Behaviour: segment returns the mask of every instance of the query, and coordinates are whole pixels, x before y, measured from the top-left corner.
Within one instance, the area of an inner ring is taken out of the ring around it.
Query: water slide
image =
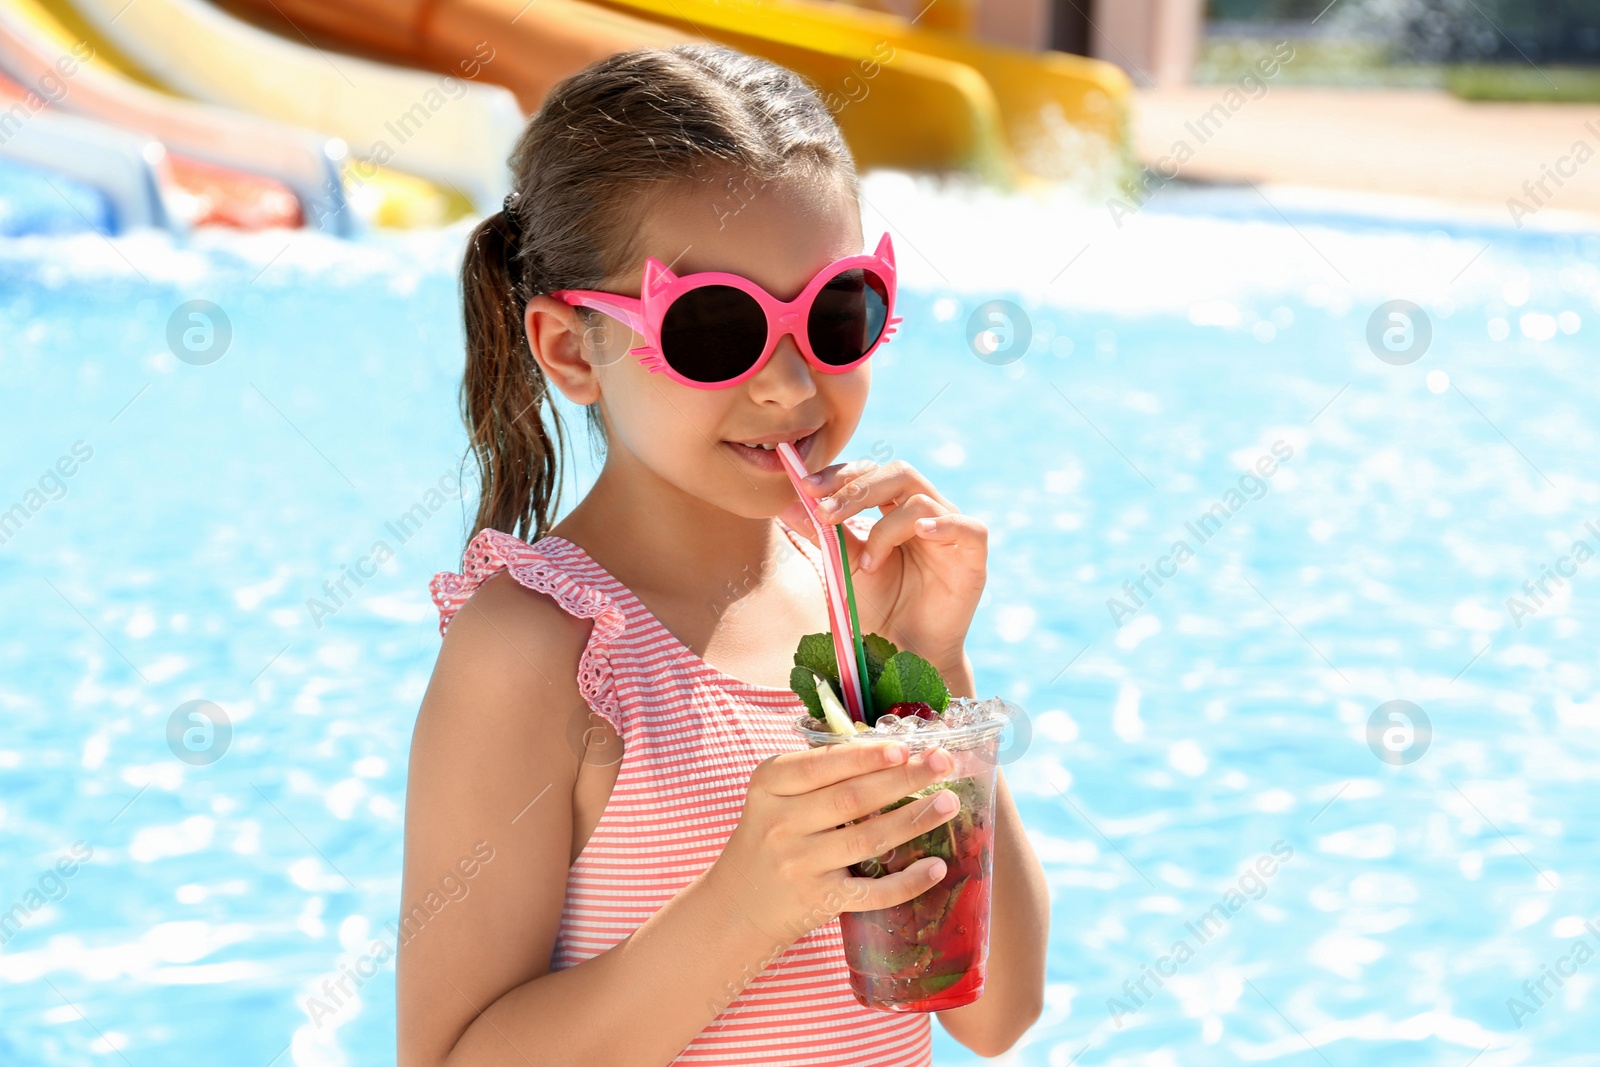
[[[703,39],[697,32],[686,32],[579,0],[520,0],[499,2],[360,0],[282,4],[269,0],[223,0],[223,5],[288,39],[303,39],[307,30],[322,41],[353,45],[386,59],[441,72],[460,73],[459,62],[476,57],[481,45],[492,58],[482,63],[480,79],[513,89],[525,113],[534,111],[555,82],[616,52],[639,47],[664,47]]]
[[[335,166],[325,187],[327,199],[320,204],[312,201],[313,223],[334,233],[355,233],[364,222],[391,227],[432,226],[472,209],[465,198],[414,176],[375,164],[362,163],[359,184],[348,179],[349,151],[344,141],[323,132],[319,136]],[[194,104],[170,93],[167,86],[128,57],[84,21],[66,0],[30,0],[30,7],[44,10],[67,34],[74,43],[82,42],[94,51],[88,64],[127,82],[139,83],[170,103]],[[255,118],[223,108],[207,108],[233,118]]]
[[[50,0],[44,5],[57,15],[69,9],[101,40],[147,77],[194,99],[320,130],[342,138],[358,160],[345,169],[346,180],[365,186],[383,169],[415,175],[453,191],[466,206],[481,212],[496,210],[510,183],[505,161],[525,120],[513,94],[498,86],[397,68],[292,42],[251,26],[199,0]],[[368,195],[360,188],[351,197]]]
[[[0,157],[0,237],[40,235],[55,236],[95,230],[104,233],[109,232],[114,224],[109,203],[100,191],[66,176]]]
[[[173,214],[187,226],[219,224],[251,229],[301,225],[300,204],[288,188],[277,181],[172,151],[168,155],[168,176],[174,184],[167,202]],[[0,126],[0,132],[42,110],[59,115],[69,110],[60,105],[82,86],[72,80],[84,74],[79,53],[22,47],[14,8],[0,7],[0,95],[9,97]],[[113,114],[105,125],[114,130],[130,127],[139,133],[156,134],[147,125],[117,121],[124,116]]]
[[[110,209],[105,228],[112,235],[148,226],[181,232],[185,225],[168,206],[161,190],[173,184],[166,151],[158,140],[91,120],[68,115],[29,110],[18,87],[8,81],[0,84],[0,159],[65,176],[102,194]]]
[[[49,103],[51,110],[66,111],[153,136],[169,148],[174,177],[192,207],[192,224],[216,223],[252,228],[309,224],[339,235],[351,234],[355,220],[347,209],[339,163],[346,150],[342,141],[237,113],[199,105],[163,94],[119,73],[90,43],[73,35],[34,0],[7,0],[0,4],[0,72]]]
[[[520,67],[486,65],[481,76],[511,86],[528,107],[536,106],[552,83],[585,65],[569,50],[552,55],[547,43],[553,33],[591,32],[600,56],[637,44],[637,27],[655,24],[654,34],[671,33],[670,41],[704,41],[708,35],[755,54],[765,55],[811,78],[825,92],[834,91],[837,119],[859,164],[919,169],[964,169],[1002,180],[1010,174],[995,95],[971,66],[901,49],[889,63],[874,63],[872,46],[828,32],[772,21],[761,37],[721,32],[699,19],[661,20],[648,10],[628,10],[575,0],[412,0],[230,0],[290,34],[300,27],[329,35],[392,58],[438,65],[440,50],[448,54],[467,45],[472,34],[462,27],[487,27],[497,54],[521,56]],[[754,11],[768,11],[771,0],[760,0],[746,11],[743,5],[722,11],[758,27],[769,24]],[[444,34],[445,44],[421,44]]]
[[[1121,70],[1110,63],[1054,51],[1036,53],[990,44],[950,30],[924,28],[894,14],[811,0],[750,0],[742,5],[714,0],[596,0],[619,10],[649,15],[669,25],[694,26],[739,48],[784,62],[777,50],[803,43],[853,56],[881,55],[886,47],[892,56],[880,68],[885,71],[901,65],[904,57],[919,56],[973,72],[987,88],[985,120],[1000,125],[1013,179],[1022,184],[1079,177],[1085,170],[1124,163],[1129,143],[1126,128],[1131,82]],[[786,64],[813,77],[826,96],[832,91],[842,101],[841,127],[852,108],[870,102],[880,83],[857,71],[851,81],[834,81],[804,65]],[[893,113],[884,117],[894,129]]]
[[[1053,181],[1126,161],[1128,78],[1111,64],[1057,52],[1031,53],[987,44],[950,30],[927,29],[894,14],[807,0],[558,0],[560,8],[548,8],[543,0],[519,15],[524,0],[227,0],[290,34],[302,27],[395,58],[439,68],[442,55],[461,50],[477,26],[499,26],[496,48],[524,57],[523,67],[486,68],[483,76],[510,86],[530,111],[553,81],[569,72],[568,54],[551,55],[545,43],[550,27],[532,20],[535,12],[553,11],[567,32],[604,12],[629,19],[629,26],[652,21],[688,40],[714,39],[784,64],[812,80],[830,103],[860,165],[965,170],[1008,184]]]

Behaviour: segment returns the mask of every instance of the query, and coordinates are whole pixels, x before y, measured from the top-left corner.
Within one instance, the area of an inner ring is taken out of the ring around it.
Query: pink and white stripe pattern
[[[624,742],[616,785],[590,839],[569,870],[565,903],[551,959],[552,971],[573,967],[615,946],[716,860],[739,819],[751,771],[764,758],[805,747],[792,724],[806,709],[791,690],[750,684],[713,668],[664,628],[633,594],[575,544],[552,534],[531,545],[500,531],[485,530],[468,545],[461,574],[438,573],[430,586],[443,630],[476,588],[500,569],[594,625],[578,667],[579,690],[592,708],[611,722]],[[925,1013],[886,1013],[861,1007],[850,992],[839,923],[835,919],[801,936],[750,982],[672,1062],[699,1067],[931,1067],[931,1016]],[[796,546],[822,574],[818,550],[798,534],[784,529]],[[858,515],[848,519],[863,536],[872,520]]]

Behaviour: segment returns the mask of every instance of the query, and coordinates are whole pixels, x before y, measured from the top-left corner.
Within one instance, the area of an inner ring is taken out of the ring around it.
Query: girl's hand
[[[944,778],[956,768],[950,753],[939,747],[910,756],[906,744],[859,740],[788,752],[764,760],[753,769],[739,821],[714,866],[734,894],[743,913],[764,932],[786,931],[786,944],[845,911],[873,911],[903,903],[930,889],[946,875],[946,863],[936,857],[924,857],[898,872],[874,878],[852,876],[849,866],[884,854],[953,818],[960,804],[957,794],[945,789],[880,815],[881,809]]]
[[[901,459],[884,465],[865,459],[825,467],[804,484],[809,493],[838,505],[821,513],[824,520],[833,524],[874,505],[884,514],[864,539],[842,526],[860,623],[864,633],[876,632],[927,660],[942,673],[963,663],[966,636],[986,580],[987,528],[977,519],[961,514],[921,473]],[[780,511],[779,518],[816,545],[816,532],[801,500]],[[924,529],[923,520],[933,520],[933,529]]]

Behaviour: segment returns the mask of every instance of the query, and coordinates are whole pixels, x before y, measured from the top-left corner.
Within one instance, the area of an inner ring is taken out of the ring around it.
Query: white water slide
[[[89,60],[72,64],[70,78],[51,111],[64,110],[158,139],[176,153],[279,181],[299,199],[307,224],[341,236],[352,232],[352,213],[347,211],[340,169],[346,148],[340,139],[225,109],[198,104],[155,91],[116,72],[107,65]],[[63,57],[76,58],[71,45],[44,14],[25,0],[0,3],[0,70],[20,85],[41,86],[58,73]]]
[[[162,191],[166,153],[163,145],[148,135],[124,131],[90,119],[60,114],[30,113],[20,104],[3,111],[0,128],[0,159],[11,159],[39,169],[66,175],[101,192],[110,204],[114,234],[149,226],[181,233],[186,227],[164,201]]]
[[[291,42],[245,23],[200,0],[73,0],[73,7],[103,37],[171,88],[193,98],[343,137],[355,156],[456,189],[482,213],[495,212],[511,186],[507,159],[525,120],[513,94],[502,87],[380,64]]]

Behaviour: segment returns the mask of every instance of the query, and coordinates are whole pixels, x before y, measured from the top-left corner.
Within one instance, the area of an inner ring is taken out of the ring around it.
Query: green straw
[[[853,585],[842,524],[831,524],[828,528],[832,530],[838,541],[845,582],[850,626],[862,689],[863,711],[864,720],[869,727],[875,723],[870,680],[853,591]]]

